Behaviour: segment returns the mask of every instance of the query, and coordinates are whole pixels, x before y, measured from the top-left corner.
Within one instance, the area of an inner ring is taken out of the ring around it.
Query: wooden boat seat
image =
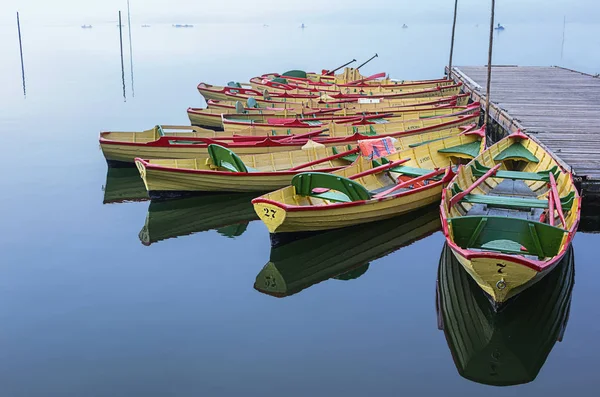
[[[547,224],[525,219],[497,216],[464,216],[447,219],[452,228],[453,241],[463,249],[480,249],[491,250],[509,254],[535,255],[539,258],[552,257],[557,255],[560,249],[563,238],[566,231],[560,228]]]
[[[474,194],[467,194],[459,201],[475,204],[484,204],[490,207],[497,207],[511,209],[525,209],[540,208],[544,209],[548,208],[548,200],[544,200],[532,198],[501,196]],[[566,203],[562,203],[563,210],[567,210],[571,207],[568,202]]]
[[[476,157],[479,153],[481,145],[481,141],[475,141],[469,143],[458,145],[452,147],[440,149],[438,151],[439,153],[454,154],[461,154],[472,158]]]
[[[545,171],[529,172],[499,170],[492,177],[498,178],[502,178],[516,180],[524,180],[550,182],[549,172],[553,174],[557,179],[561,172],[558,166],[555,166],[550,169]],[[471,167],[472,172],[474,177],[480,177],[491,169],[485,166],[484,166],[475,160]]]
[[[539,163],[539,159],[535,156],[526,148],[519,142],[515,142],[510,146],[505,149],[493,158],[495,161],[514,160],[523,160],[535,163]]]
[[[362,185],[350,179],[339,176],[326,173],[314,172],[302,173],[294,176],[291,183],[294,188],[297,195],[314,197],[336,202],[348,202],[366,200],[371,199],[371,195],[367,189]]]
[[[214,165],[218,167],[226,169],[233,172],[241,172],[245,173],[252,172],[257,172],[257,170],[246,166],[244,163],[235,153],[228,149],[219,145],[213,144],[208,145],[208,152],[211,160]]]

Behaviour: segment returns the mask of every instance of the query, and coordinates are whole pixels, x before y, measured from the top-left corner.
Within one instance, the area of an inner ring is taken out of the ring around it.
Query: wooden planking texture
[[[491,100],[491,116],[507,130],[515,130],[520,128],[539,142],[561,160],[562,164],[572,169],[577,177],[600,182],[600,78],[590,75],[558,67],[500,66],[492,66]],[[487,81],[487,66],[461,66],[453,68],[453,79],[465,83],[465,91],[472,92],[474,99],[480,99],[485,108],[485,92]]]

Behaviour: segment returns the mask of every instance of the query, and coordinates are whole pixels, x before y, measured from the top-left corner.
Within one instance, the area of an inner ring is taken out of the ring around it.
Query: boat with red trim
[[[533,139],[519,132],[508,136],[492,146],[478,156],[468,165],[459,169],[457,175],[443,192],[440,210],[444,232],[448,245],[461,264],[480,287],[499,305],[504,303],[541,279],[558,264],[567,251],[576,232],[580,218],[581,198],[573,182],[573,175],[561,167],[554,157]]]
[[[316,172],[304,172],[293,177],[291,186],[266,194],[252,201],[256,212],[271,233],[325,230],[356,225],[394,217],[437,202],[444,187],[454,176],[453,165],[470,160],[486,146],[483,130],[479,129],[453,137],[431,141],[394,153],[386,139],[371,139],[363,145],[372,148],[373,158],[378,153],[388,153],[377,162],[361,156],[350,166],[328,174]]]

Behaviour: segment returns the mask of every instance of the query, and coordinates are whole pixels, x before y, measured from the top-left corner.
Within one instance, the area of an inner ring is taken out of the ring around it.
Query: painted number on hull
[[[277,212],[276,210],[268,208],[264,208],[264,214],[265,218],[270,218],[274,219]]]
[[[503,269],[507,266],[505,264],[497,263],[497,265],[496,265],[498,268],[497,272],[502,274],[503,273]]]

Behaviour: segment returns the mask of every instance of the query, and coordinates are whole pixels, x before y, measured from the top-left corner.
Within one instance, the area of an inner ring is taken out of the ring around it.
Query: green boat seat
[[[351,163],[354,162],[359,156],[359,154],[357,153],[353,154],[350,154],[342,157],[340,158]],[[333,154],[337,154],[339,153],[336,147],[333,147],[332,150]],[[352,150],[352,146],[350,145],[347,146],[348,151]]]
[[[532,153],[519,142],[514,142],[513,144],[505,149],[493,158],[495,161],[514,160],[523,160],[535,163],[538,163],[539,161]]]
[[[459,201],[475,204],[484,204],[493,207],[512,209],[524,209],[539,208],[544,209],[548,208],[548,200],[545,200],[533,198],[513,197],[507,196],[499,196],[475,194],[468,194]],[[568,210],[571,206],[567,203],[562,203],[563,210]]]
[[[207,149],[212,162],[215,166],[223,168],[233,172],[241,172],[245,173],[252,172],[258,171],[246,166],[242,160],[236,154],[230,150],[222,146],[215,144],[210,144]]]
[[[161,125],[157,125],[156,128],[157,132],[160,137],[165,136],[165,134],[162,126]]]
[[[270,81],[283,84],[288,84],[288,82],[285,78],[281,78],[277,77],[278,78],[274,78]]]
[[[238,82],[231,81],[227,83],[228,88],[229,87],[236,88],[242,88],[241,84]]]
[[[292,77],[299,78],[307,78],[307,74],[305,71],[299,70],[291,70],[282,74],[282,76]]]
[[[557,179],[561,172],[558,166],[555,166],[550,169],[545,171],[531,172],[498,170],[493,177],[516,180],[524,180],[550,182],[549,172],[553,174]],[[491,168],[484,166],[475,160],[471,166],[473,176],[480,177],[484,175]]]
[[[371,199],[371,195],[367,189],[362,185],[350,179],[332,174],[316,172],[308,172],[306,173],[301,173],[293,177],[291,185],[294,186],[296,194],[303,196],[307,196],[314,197],[336,202],[348,202],[366,200]]]
[[[539,258],[552,257],[558,254],[564,235],[567,231],[551,225],[525,219],[496,216],[463,216],[448,219],[452,227],[452,233],[454,242],[463,249],[480,249],[491,250],[509,254],[522,254],[533,255]]]
[[[468,156],[472,158],[476,157],[480,153],[481,141],[474,141],[474,142],[458,145],[452,147],[440,149],[438,151],[439,153],[454,154],[460,154]]]
[[[236,113],[240,114],[244,114],[247,113],[243,105],[240,101],[236,101],[235,103],[235,107]]]
[[[247,107],[250,108],[257,108],[259,107],[257,102],[255,98],[253,97],[249,97],[247,100]]]

